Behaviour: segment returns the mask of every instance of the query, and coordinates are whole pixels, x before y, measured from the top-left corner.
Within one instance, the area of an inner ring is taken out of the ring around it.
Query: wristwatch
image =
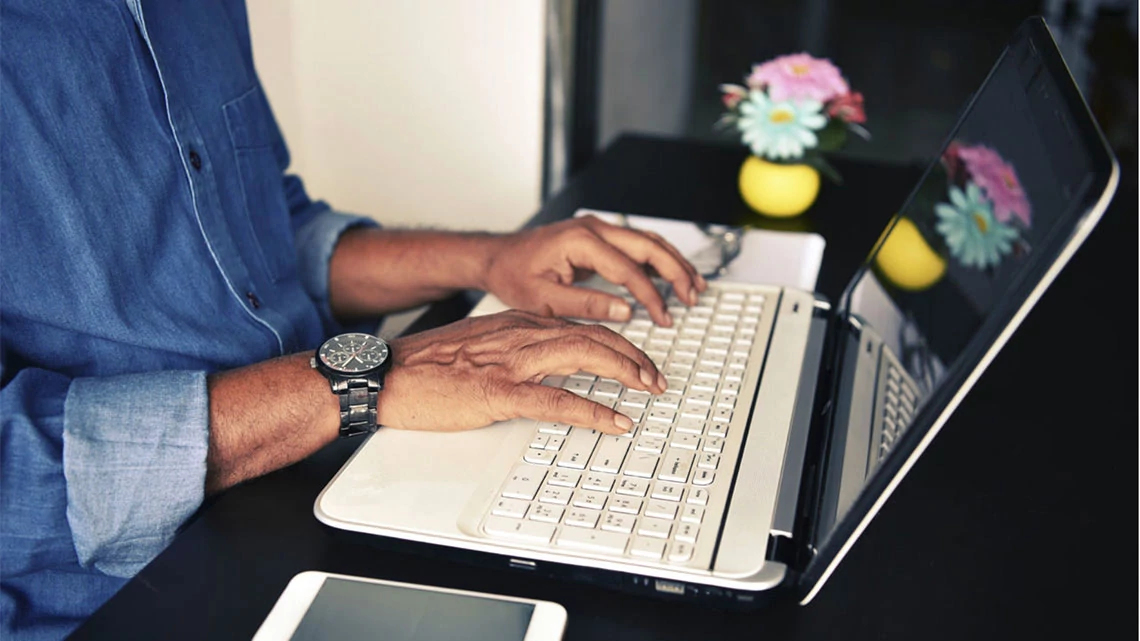
[[[318,349],[310,365],[328,379],[333,393],[340,397],[340,434],[342,438],[375,432],[377,428],[377,401],[379,391],[383,389],[384,378],[391,366],[391,351],[387,342],[373,335],[362,333],[345,333],[326,340]]]

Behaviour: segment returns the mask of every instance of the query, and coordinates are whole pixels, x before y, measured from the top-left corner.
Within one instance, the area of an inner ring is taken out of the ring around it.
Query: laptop
[[[380,429],[361,446],[315,500],[315,516],[337,530],[430,544],[437,550],[558,577],[655,595],[729,605],[754,604],[789,591],[802,603],[810,602],[1030,309],[1098,222],[1118,185],[1118,166],[1066,67],[1044,20],[1032,17],[1021,25],[966,108],[944,145],[836,302],[794,287],[714,280],[696,307],[676,306],[674,328],[655,328],[641,309],[629,323],[610,325],[653,357],[670,381],[667,393],[651,396],[586,372],[544,380],[635,417],[636,429],[626,436],[611,436],[564,424],[519,419],[464,433],[427,433]]]

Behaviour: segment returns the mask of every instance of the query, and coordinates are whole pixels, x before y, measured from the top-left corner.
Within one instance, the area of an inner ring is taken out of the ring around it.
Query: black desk
[[[574,584],[555,583],[526,573],[459,564],[425,554],[427,548],[402,544],[391,550],[347,541],[318,523],[311,514],[315,497],[357,444],[336,443],[303,462],[225,493],[208,504],[172,545],[77,631],[75,638],[130,639],[249,639],[295,572],[314,569],[547,599],[562,603],[570,613],[566,639],[916,639],[1102,637],[1122,623],[1132,630],[1131,574],[1135,557],[1123,554],[1135,533],[1137,416],[1132,395],[1132,285],[1136,227],[1135,167],[1125,167],[1125,182],[1106,218],[1032,313],[810,606],[783,602],[749,613],[720,613]],[[735,173],[745,150],[635,137],[622,138],[531,221],[563,219],[580,206],[720,222],[742,221],[748,214],[735,191]],[[840,163],[846,186],[827,186],[804,222],[824,235],[828,243],[818,289],[833,300],[919,172],[913,168]],[[432,309],[417,325],[421,327],[463,315],[467,307],[455,299]],[[1124,375],[1108,375],[1105,367],[1122,358]],[[1125,590],[1111,590],[1121,574]]]

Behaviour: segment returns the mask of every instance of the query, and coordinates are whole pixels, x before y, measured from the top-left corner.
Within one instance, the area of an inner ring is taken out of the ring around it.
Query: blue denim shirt
[[[242,0],[83,0],[4,0],[0,169],[0,374],[2,410],[0,477],[0,638],[58,638],[70,631],[162,550],[203,500],[208,430],[207,373],[314,347],[337,327],[328,306],[328,263],[337,238],[347,227],[368,221],[334,212],[324,203],[309,200],[298,178],[284,174],[290,160],[253,67],[246,12]]]

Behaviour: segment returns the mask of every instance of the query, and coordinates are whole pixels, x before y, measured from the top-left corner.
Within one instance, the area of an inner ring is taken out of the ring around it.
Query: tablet
[[[390,641],[558,641],[563,637],[567,613],[561,605],[551,602],[320,572],[310,571],[298,574],[289,583],[254,637],[254,641],[296,641],[378,639]]]

